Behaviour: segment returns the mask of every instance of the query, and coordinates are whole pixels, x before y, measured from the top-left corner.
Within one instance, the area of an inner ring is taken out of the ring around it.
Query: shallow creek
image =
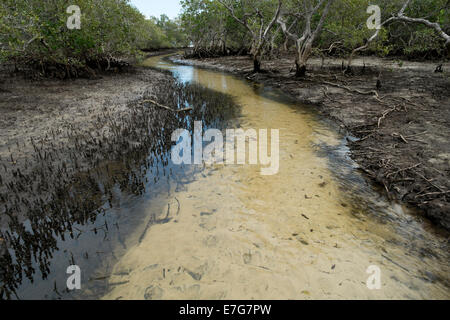
[[[445,299],[450,297],[448,278],[450,274],[448,243],[445,233],[435,229],[417,213],[397,203],[390,201],[360,174],[355,163],[349,158],[344,136],[308,108],[291,101],[276,90],[253,84],[228,74],[175,64],[163,57],[156,57],[146,60],[145,65],[171,71],[181,81],[196,83],[217,91],[233,95],[243,111],[236,121],[242,129],[280,129],[280,165],[278,175],[262,176],[258,165],[224,165],[198,166],[188,183],[169,183],[166,190],[147,200],[143,200],[133,208],[143,217],[142,224],[128,237],[130,245],[112,267],[104,299],[346,299],[415,299],[430,298]],[[365,282],[370,275],[366,271],[370,265],[380,268],[381,290],[369,290]]]
[[[155,150],[143,150],[139,157],[150,161],[152,165],[133,167],[128,161],[101,163],[107,168],[100,182],[124,176],[124,185],[117,183],[106,194],[85,192],[95,198],[102,210],[81,224],[53,214],[40,230],[39,236],[23,239],[31,257],[29,277],[13,278],[10,285],[15,289],[10,298],[25,299],[353,299],[446,299],[450,298],[448,234],[434,227],[417,212],[387,198],[384,193],[361,174],[356,163],[350,159],[346,136],[311,108],[297,103],[275,89],[255,84],[228,74],[174,63],[165,56],[147,59],[144,65],[170,72],[181,82],[196,84],[215,91],[207,101],[217,100],[220,93],[232,95],[240,110],[227,109],[224,95],[220,96],[220,107],[180,115],[189,126],[195,115],[202,116],[205,128],[279,129],[279,172],[274,175],[261,175],[261,165],[205,165],[177,166],[170,162],[170,145],[162,139]],[[67,267],[75,264],[81,269],[81,290],[67,291]],[[367,285],[369,267],[379,269],[380,289],[371,291]],[[33,230],[29,220],[19,225],[19,230]]]

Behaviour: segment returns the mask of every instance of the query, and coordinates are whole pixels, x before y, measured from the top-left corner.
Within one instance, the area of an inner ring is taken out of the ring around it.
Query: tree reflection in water
[[[93,225],[99,216],[108,214],[108,207],[114,207],[113,194],[115,188],[119,188],[122,193],[142,196],[160,179],[174,174],[174,169],[183,176],[183,171],[170,165],[171,133],[178,128],[187,128],[193,131],[194,121],[202,120],[205,127],[223,128],[225,122],[236,117],[239,110],[230,97],[196,85],[180,84],[168,79],[151,93],[147,93],[145,99],[152,99],[161,104],[178,109],[193,107],[189,112],[174,112],[160,108],[153,104],[136,101],[128,105],[128,110],[122,114],[103,113],[97,120],[100,129],[105,123],[110,131],[84,132],[72,126],[66,133],[69,143],[57,148],[50,138],[44,142],[31,141],[35,152],[24,166],[4,167],[3,177],[0,181],[0,216],[3,227],[0,231],[0,299],[19,298],[16,293],[24,279],[38,282],[37,270],[43,280],[48,279],[52,257],[58,249],[58,242],[79,237],[81,233],[74,225]],[[106,222],[101,228],[107,233],[110,227]],[[92,232],[98,233],[99,229],[95,227]]]

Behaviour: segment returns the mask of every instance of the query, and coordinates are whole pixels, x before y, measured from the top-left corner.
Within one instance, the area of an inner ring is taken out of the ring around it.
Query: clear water
[[[254,84],[227,74],[176,64],[163,57],[147,59],[145,65],[171,71],[180,81],[194,83],[231,95],[242,108],[241,113],[231,123],[242,128],[280,129],[280,171],[274,176],[260,176],[260,167],[251,165],[223,165],[180,167],[171,164],[167,154],[150,169],[141,175],[147,179],[145,194],[137,196],[117,188],[113,197],[113,206],[105,206],[104,213],[87,225],[73,225],[77,237],[58,238],[58,248],[49,261],[50,271],[47,279],[41,279],[38,271],[33,284],[25,280],[17,290],[18,298],[85,299],[374,299],[449,299],[449,255],[447,234],[433,227],[416,212],[388,199],[361,175],[356,164],[349,158],[344,136],[310,109],[291,100],[277,90]],[[66,267],[74,262],[81,267],[82,273],[82,291],[66,292]],[[366,285],[367,267],[377,265],[381,271],[381,290],[369,290]]]

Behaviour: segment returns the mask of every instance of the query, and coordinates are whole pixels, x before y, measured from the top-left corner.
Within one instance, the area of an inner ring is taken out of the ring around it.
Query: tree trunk
[[[297,43],[297,47],[296,68],[296,77],[305,77],[306,75],[307,67],[307,61],[308,61],[312,51],[312,41],[308,41],[305,43]]]
[[[258,73],[261,72],[261,57],[256,55],[253,56],[254,68],[254,73]]]
[[[306,76],[306,63],[302,63],[298,61],[296,61],[296,75],[294,76],[301,78]]]
[[[254,63],[254,68],[253,72],[256,73],[262,72],[261,71],[261,62],[262,56],[261,58],[262,52],[262,45],[260,44],[255,46],[254,46],[252,50],[253,61]]]
[[[283,44],[283,50],[284,52],[288,52],[289,48],[288,49],[289,39],[287,36]]]
[[[222,55],[227,55],[226,39],[226,37],[225,35],[223,39],[221,39],[221,45]]]

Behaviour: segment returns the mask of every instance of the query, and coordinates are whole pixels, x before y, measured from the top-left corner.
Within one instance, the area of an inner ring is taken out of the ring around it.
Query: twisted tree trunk
[[[290,32],[291,28],[298,22],[298,17],[288,29],[285,22],[281,16],[277,21],[286,37],[295,41],[296,47],[296,57],[295,61],[296,67],[296,77],[303,77],[306,75],[307,67],[307,63],[312,53],[313,43],[322,30],[324,23],[329,12],[330,7],[334,0],[320,0],[314,8],[309,0],[305,4],[305,13],[302,15],[305,19],[305,27],[301,37]],[[319,8],[325,4],[325,5],[319,21],[314,31],[313,32],[311,26],[314,14],[318,12]]]
[[[282,4],[282,0],[278,0],[278,5],[273,17],[269,23],[265,28],[264,23],[264,18],[261,12],[257,8],[254,14],[246,14],[241,18],[238,17],[235,12],[232,4],[227,2],[226,0],[218,0],[229,12],[232,18],[245,27],[252,36],[253,40],[251,52],[253,60],[254,66],[254,72],[256,73],[261,71],[261,63],[262,57],[263,47],[267,40],[267,36],[269,32],[273,26],[276,22],[279,16]],[[260,20],[259,26],[258,30],[254,29],[249,25],[247,20],[249,16],[254,16]]]

